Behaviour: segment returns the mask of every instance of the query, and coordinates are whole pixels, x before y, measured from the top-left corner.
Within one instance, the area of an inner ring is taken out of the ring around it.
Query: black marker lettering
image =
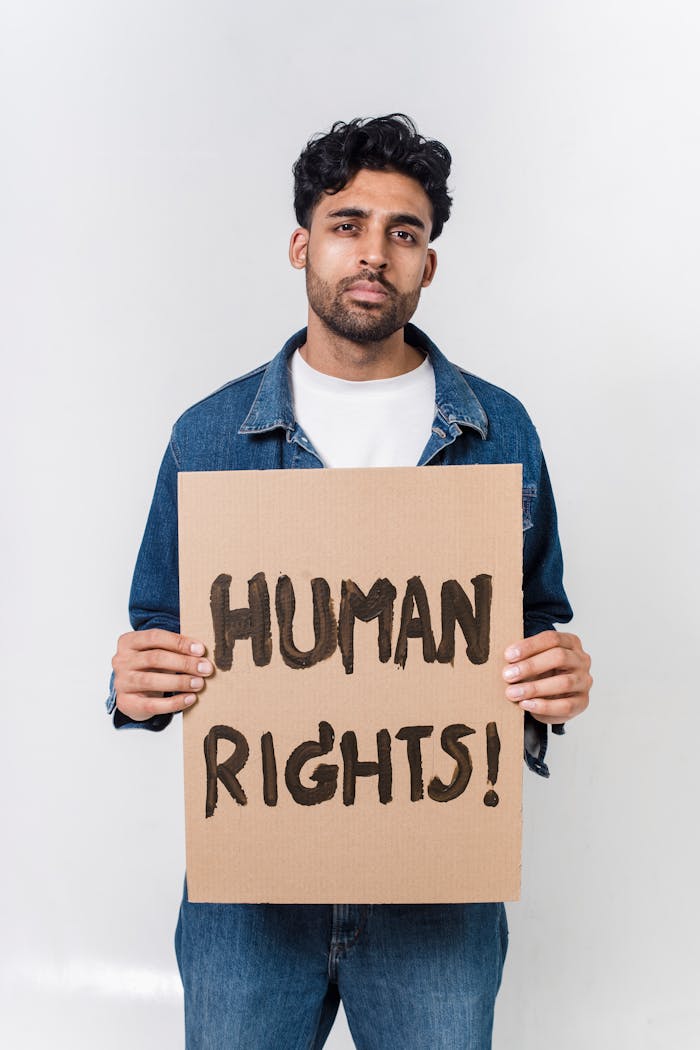
[[[420,740],[431,736],[434,726],[407,726],[401,728],[396,734],[396,739],[407,741],[407,755],[410,771],[410,783],[411,801],[418,801],[424,797],[424,789]]]
[[[375,581],[367,595],[351,580],[343,580],[341,586],[341,598],[338,629],[338,636],[342,659],[346,674],[353,674],[354,654],[354,628],[355,618],[366,623],[378,617],[378,646],[379,660],[384,663],[391,658],[391,639],[393,623],[393,604],[396,597],[396,589],[388,579],[383,578]]]
[[[419,576],[414,576],[407,581],[407,587],[402,605],[400,626],[394,659],[399,666],[404,668],[407,656],[407,638],[422,638],[423,644],[423,657],[426,662],[431,663],[435,661],[436,655],[435,643],[432,631],[429,605],[424,586]],[[413,617],[413,608],[415,602],[418,613],[417,617]]]
[[[378,775],[378,793],[380,803],[385,804],[391,801],[392,795],[391,737],[387,729],[382,729],[376,733],[378,761],[358,761],[357,735],[351,731],[345,732],[341,739],[341,751],[344,763],[343,788],[343,802],[345,806],[355,804],[356,778]]]
[[[266,805],[271,806],[276,806],[278,800],[277,769],[273,738],[271,732],[265,732],[261,738],[261,749],[263,776],[263,798]]]
[[[204,750],[206,766],[207,782],[205,817],[209,818],[214,814],[218,801],[218,779],[222,782],[235,801],[240,805],[246,805],[247,801],[245,792],[237,778],[237,773],[244,767],[249,755],[249,746],[245,737],[237,730],[227,726],[219,725],[211,728],[204,740]],[[234,750],[231,756],[223,762],[217,764],[217,755],[218,743],[221,738],[234,743]]]
[[[323,721],[319,722],[319,741],[305,741],[292,751],[285,768],[285,782],[294,800],[301,805],[315,805],[330,799],[336,793],[338,778],[338,765],[319,764],[310,776],[311,780],[316,782],[317,787],[311,788],[301,784],[300,773],[304,764],[313,758],[327,754],[332,750],[334,742],[334,730],[328,722]]]
[[[210,595],[210,604],[215,641],[214,662],[218,670],[227,671],[232,667],[235,640],[251,638],[253,659],[256,666],[264,666],[270,663],[272,648],[269,594],[264,573],[257,573],[248,583],[249,607],[231,610],[229,592],[232,577],[221,573],[212,583]]]
[[[458,622],[466,640],[466,654],[472,664],[483,664],[488,660],[490,644],[490,615],[492,595],[492,576],[482,574],[473,578],[471,582],[474,586],[474,610],[462,586],[454,579],[442,583],[441,596],[442,636],[437,653],[437,660],[441,663],[453,663],[455,654],[455,623]]]
[[[276,590],[276,610],[279,627],[281,655],[286,665],[295,669],[308,668],[332,655],[337,645],[337,627],[332,607],[329,584],[322,578],[315,578],[311,581],[313,605],[313,620],[315,643],[311,650],[304,652],[296,648],[293,639],[293,621],[295,609],[295,597],[293,585],[289,576],[283,575],[278,580]]]
[[[463,724],[455,724],[446,727],[441,733],[441,745],[443,750],[456,760],[454,775],[449,785],[445,785],[438,777],[433,777],[428,786],[428,794],[433,801],[444,802],[451,801],[463,793],[469,782],[472,772],[472,762],[468,748],[459,742],[462,737],[473,734],[475,730]]]
[[[486,727],[487,757],[487,778],[492,787],[496,784],[499,770],[500,740],[495,722],[489,722]],[[490,807],[494,807],[498,805],[499,801],[499,797],[495,790],[489,789],[484,796],[484,804]]]

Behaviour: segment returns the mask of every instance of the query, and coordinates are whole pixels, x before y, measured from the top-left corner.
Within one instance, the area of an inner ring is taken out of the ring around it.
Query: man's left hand
[[[538,721],[549,724],[563,723],[577,716],[586,709],[593,680],[590,674],[591,657],[583,650],[579,636],[551,630],[521,640],[508,647],[505,652],[506,665],[503,670],[503,678],[509,683],[505,691],[507,698],[532,714]]]

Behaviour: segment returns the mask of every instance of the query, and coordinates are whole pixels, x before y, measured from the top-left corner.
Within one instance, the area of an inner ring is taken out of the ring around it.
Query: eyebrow
[[[400,224],[412,226],[421,230],[425,230],[425,223],[417,216],[411,213],[390,213],[388,219],[390,224]],[[360,218],[365,219],[370,217],[371,212],[357,207],[344,207],[327,213],[326,218],[330,219],[337,218]]]

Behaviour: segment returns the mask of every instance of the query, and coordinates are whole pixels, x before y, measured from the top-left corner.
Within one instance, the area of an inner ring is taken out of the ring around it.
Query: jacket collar
[[[488,431],[488,420],[484,410],[462,372],[446,358],[426,334],[412,324],[406,324],[404,331],[406,341],[429,355],[434,370],[436,389],[436,410],[447,425],[460,424],[471,428],[485,438]],[[288,375],[288,361],[292,353],[305,343],[307,331],[305,327],[292,336],[266,367],[258,391],[246,418],[239,430],[240,434],[261,433],[281,427],[290,432],[296,427]]]

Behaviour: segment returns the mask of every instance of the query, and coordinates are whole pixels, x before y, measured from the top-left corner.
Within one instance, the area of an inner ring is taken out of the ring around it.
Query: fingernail
[[[520,655],[520,650],[516,647],[511,647],[506,650],[505,654],[506,660],[511,660],[518,659]]]
[[[210,662],[205,660],[198,663],[197,668],[198,672],[205,674],[211,673],[212,669]]]
[[[188,695],[184,697],[183,702],[185,706],[190,706],[196,701],[197,697],[194,695]]]
[[[202,643],[195,642],[190,644],[190,650],[192,654],[200,656],[204,654],[205,649]]]
[[[199,689],[204,685],[203,679],[196,677],[192,678],[190,683],[191,689]]]
[[[512,680],[518,677],[520,673],[520,669],[517,665],[512,667],[506,668],[503,673],[505,678],[509,680]]]
[[[534,711],[537,707],[537,702],[533,700],[525,700],[520,702],[519,706],[525,710]]]
[[[508,698],[513,699],[517,699],[523,696],[525,691],[523,687],[519,686],[509,686],[506,690],[506,694]]]

